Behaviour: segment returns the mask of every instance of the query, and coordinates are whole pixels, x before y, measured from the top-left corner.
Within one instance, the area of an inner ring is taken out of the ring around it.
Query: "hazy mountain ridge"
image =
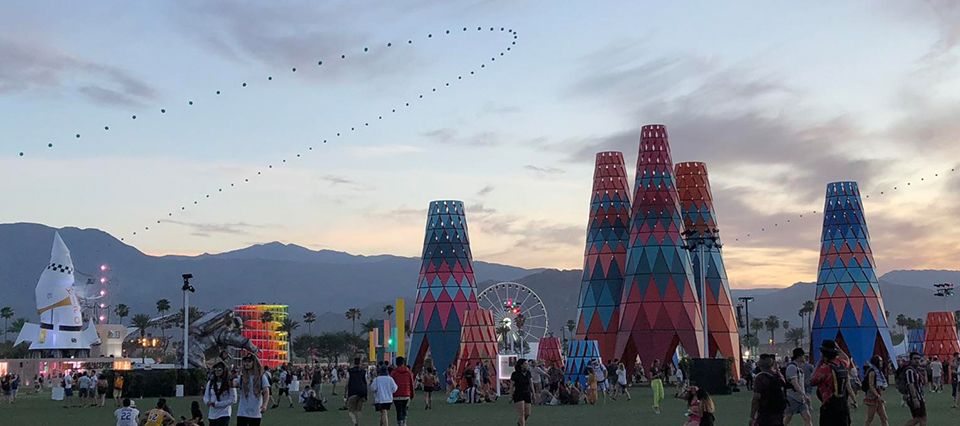
[[[361,308],[362,316],[356,327],[372,318],[383,318],[382,306],[400,297],[406,298],[408,313],[412,311],[420,265],[419,258],[387,255],[361,256],[330,250],[313,250],[292,244],[268,243],[222,253],[193,256],[149,256],[97,229],[64,228],[59,231],[71,250],[81,283],[103,263],[111,265],[110,303],[124,303],[131,307],[131,315],[138,313],[155,314],[155,302],[161,298],[168,298],[176,309],[180,304],[180,274],[193,273],[197,293],[191,296],[192,304],[207,308],[226,308],[245,303],[283,303],[291,305],[291,314],[298,319],[308,310],[319,315],[313,331],[349,329],[351,324],[342,313],[349,307]],[[42,224],[0,224],[0,306],[13,306],[17,316],[35,320],[34,288],[40,273],[48,261],[54,229]],[[476,261],[474,267],[479,290],[499,281],[515,281],[527,285],[541,297],[549,313],[550,328],[559,335],[565,322],[577,319],[577,306],[582,270],[529,269]],[[960,271],[926,271],[893,271],[880,277],[886,308],[893,317],[901,313],[913,317],[925,317],[927,310],[960,310],[960,296],[947,301],[932,295],[932,283],[960,279]],[[814,300],[814,283],[797,283],[784,288],[733,289],[733,299],[752,295],[755,299],[750,305],[750,316],[762,318],[772,314],[799,326],[798,311],[804,300]]]

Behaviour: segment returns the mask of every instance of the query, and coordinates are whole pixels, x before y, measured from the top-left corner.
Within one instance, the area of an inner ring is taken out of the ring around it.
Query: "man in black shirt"
[[[476,374],[473,366],[468,362],[463,373],[463,378],[466,384],[467,403],[472,403],[477,402],[476,395]]]
[[[783,426],[784,414],[787,402],[784,390],[785,382],[776,367],[776,359],[774,354],[763,354],[757,364],[760,371],[755,378],[753,387],[754,393],[751,408],[750,418],[754,426]]]
[[[518,426],[524,426],[531,413],[532,407],[532,388],[530,374],[528,368],[527,360],[523,359],[519,359],[515,365],[515,370],[511,375],[511,380],[513,384],[513,388],[512,401],[516,404],[518,411]]]
[[[347,395],[346,404],[349,416],[355,426],[359,424],[360,415],[367,397],[367,388],[366,373],[365,369],[361,367],[361,358],[357,356],[354,360],[354,365],[348,370],[349,376],[347,386]]]

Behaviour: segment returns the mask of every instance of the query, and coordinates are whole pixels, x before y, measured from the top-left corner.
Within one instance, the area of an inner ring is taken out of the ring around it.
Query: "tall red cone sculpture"
[[[627,248],[629,241],[630,213],[629,187],[622,152],[601,152],[596,154],[596,162],[593,181],[593,193],[591,201],[578,310],[578,319],[575,340],[597,340],[601,355],[607,359],[615,359],[616,342],[620,316],[620,305],[622,294]]]
[[[676,164],[675,173],[686,237],[688,245],[698,239],[711,242],[703,245],[702,253],[698,246],[690,252],[695,288],[701,300],[706,296],[707,314],[707,328],[709,346],[706,350],[706,356],[711,358],[719,356],[733,360],[733,377],[739,377],[740,351],[739,336],[729,285],[722,255],[717,217],[714,207],[706,165],[701,162],[685,162]],[[701,280],[701,262],[704,262],[704,273],[707,292],[704,296]]]
[[[497,377],[496,372],[498,361],[498,352],[497,337],[492,313],[488,310],[478,308],[465,311],[464,319],[461,330],[460,346],[456,364],[456,370],[460,376],[457,381],[462,377],[462,373],[468,368],[472,368],[478,363],[486,364],[494,369],[491,373],[492,377]]]
[[[624,287],[621,300],[621,317],[618,334],[616,352],[632,368],[634,358],[638,355],[647,366],[656,359],[669,363],[679,345],[692,357],[701,357],[703,336],[698,296],[693,287],[690,254],[684,249],[683,224],[666,128],[662,125],[647,125],[642,128],[631,216],[630,238]]]
[[[418,372],[425,358],[430,355],[438,371],[444,371],[455,362],[460,345],[461,327],[466,311],[479,309],[476,297],[476,284],[472,266],[472,257],[463,201],[441,200],[431,202],[429,206],[416,301],[413,316],[408,359],[413,359],[413,369]]]
[[[549,367],[555,365],[562,369],[565,364],[560,347],[561,343],[559,338],[551,336],[540,338],[538,347],[537,360],[544,362],[544,365]]]
[[[928,312],[925,325],[926,329],[923,353],[928,360],[934,356],[938,357],[940,361],[946,365],[952,359],[954,353],[960,352],[960,342],[958,342],[958,336],[954,314],[951,312]]]

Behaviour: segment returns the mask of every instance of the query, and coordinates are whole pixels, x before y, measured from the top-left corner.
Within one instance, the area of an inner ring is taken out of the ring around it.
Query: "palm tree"
[[[754,318],[750,320],[750,325],[751,329],[755,332],[752,333],[758,335],[759,331],[764,328],[764,321],[758,318]]]
[[[26,322],[26,318],[18,318],[9,325],[5,330],[11,333],[19,333],[22,329]]]
[[[795,347],[800,347],[802,341],[804,337],[804,330],[801,326],[801,328],[786,329],[785,338],[789,341],[794,342]]]
[[[116,305],[114,312],[120,319],[121,326],[123,322],[123,318],[129,315],[129,307],[126,305],[121,303],[121,304]]]
[[[395,310],[393,305],[388,305],[383,306],[383,312],[385,313],[388,320],[391,318]]]
[[[132,325],[138,329],[140,336],[140,343],[141,347],[142,363],[145,363],[145,355],[146,345],[144,339],[145,339],[146,331],[150,326],[151,319],[148,315],[144,314],[136,314],[132,319]]]
[[[265,311],[261,313],[261,319],[260,317],[261,322],[265,325],[274,321],[274,316],[272,312],[270,311]]]
[[[907,326],[908,322],[908,318],[903,314],[898,314],[896,318],[896,323],[901,329],[901,334],[902,334],[906,335],[905,328]]]
[[[783,320],[782,323],[782,328],[785,330],[789,330],[790,328],[790,321],[788,320]]]
[[[312,312],[308,312],[303,315],[303,319],[304,323],[306,323],[308,327],[308,334],[312,336],[312,323],[316,321],[317,320],[317,316],[314,312],[310,311]]]
[[[356,327],[355,325],[357,320],[361,319],[362,314],[359,308],[349,308],[345,313],[345,318],[352,320],[352,326],[353,334],[356,335]]]
[[[769,331],[771,336],[770,340],[771,342],[771,346],[775,346],[775,331],[780,327],[781,323],[779,318],[775,315],[771,315],[763,322],[765,328]]]
[[[171,304],[169,300],[164,298],[157,301],[156,306],[157,312],[162,316],[166,314],[171,308]],[[164,343],[164,352],[166,348],[165,330],[168,326],[166,321],[161,321],[160,326],[162,340]]]
[[[379,325],[378,321],[374,320],[375,319],[371,319],[361,325],[363,333],[369,333],[376,329],[377,329],[378,325]]]
[[[812,315],[815,310],[815,304],[812,300],[808,300],[804,302],[800,312],[806,316],[807,324],[807,332],[809,336],[812,331]]]
[[[299,327],[300,323],[289,318],[284,318],[278,330],[278,331],[285,332],[292,336],[292,332]]]
[[[572,334],[574,330],[576,327],[576,323],[572,320],[570,320],[568,319],[565,325],[567,330]]]
[[[4,306],[6,307],[0,308],[0,316],[4,319],[4,323],[3,336],[4,342],[8,342],[7,338],[8,320],[14,316],[14,309],[8,306]]]

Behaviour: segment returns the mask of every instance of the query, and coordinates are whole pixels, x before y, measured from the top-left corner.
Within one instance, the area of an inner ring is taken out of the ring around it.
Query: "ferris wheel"
[[[548,327],[548,315],[542,300],[534,291],[524,285],[513,282],[501,282],[486,288],[477,296],[479,307],[492,312],[499,346],[501,351],[525,354],[529,351],[531,346],[547,335]]]

